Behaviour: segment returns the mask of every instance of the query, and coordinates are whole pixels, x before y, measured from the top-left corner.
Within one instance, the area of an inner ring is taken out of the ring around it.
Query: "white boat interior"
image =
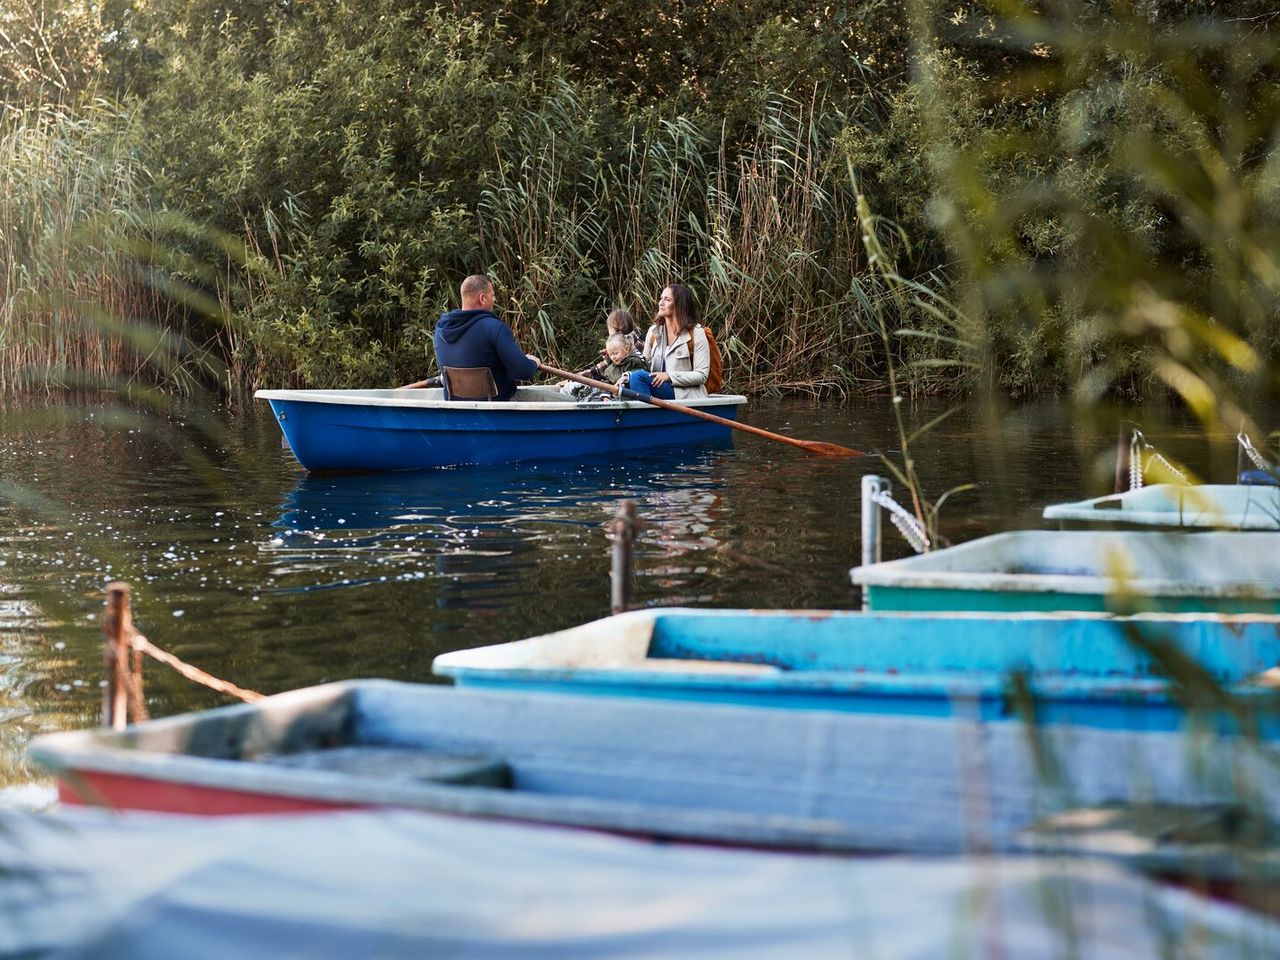
[[[1243,530],[1280,530],[1280,487],[1242,484],[1200,485],[1160,484],[1111,495],[1070,503],[1050,505],[1043,510],[1044,518],[1065,525],[1116,525],[1156,527],[1209,528]]]

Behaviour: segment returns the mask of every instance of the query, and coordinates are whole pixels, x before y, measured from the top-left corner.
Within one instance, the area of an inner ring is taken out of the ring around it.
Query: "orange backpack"
[[[715,340],[708,326],[702,323],[702,328],[707,340],[710,358],[710,365],[705,386],[708,392],[712,394],[719,393],[723,386],[724,379],[723,368],[723,362]]]

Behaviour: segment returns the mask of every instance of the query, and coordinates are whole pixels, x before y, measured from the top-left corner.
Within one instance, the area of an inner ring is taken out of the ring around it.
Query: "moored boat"
[[[1236,738],[1189,740],[1181,735],[1049,725],[1031,732],[1015,724],[571,696],[500,694],[380,681],[352,681],[280,694],[256,703],[149,721],[125,729],[64,732],[36,738],[29,755],[57,775],[63,800],[138,809],[207,814],[287,812],[355,807],[404,807],[462,816],[530,821],[645,836],[740,845],[842,850],[964,851],[980,836],[985,849],[1017,849],[1020,831],[1062,806],[1148,798],[1165,803],[1238,803],[1272,817],[1280,810],[1280,771],[1271,748]],[[1045,757],[1053,757],[1054,777],[1043,780]]]
[[[1175,730],[1185,723],[1191,694],[1168,679],[1177,664],[1193,660],[1201,674],[1248,706],[1264,737],[1280,738],[1280,694],[1257,679],[1280,662],[1280,616],[1142,616],[1115,618],[1097,614],[922,614],[807,611],[702,610],[666,608],[634,611],[539,637],[438,655],[432,669],[463,687],[709,701],[893,715],[978,718],[992,722],[1015,720],[1033,710],[1038,722],[1139,730]],[[1235,722],[1223,713],[1216,717],[1221,732],[1233,730]],[[1017,673],[1025,682],[1023,704],[1010,679]]]
[[[697,443],[728,438],[732,429],[681,413],[634,401],[578,401],[550,387],[520,387],[514,399],[506,402],[445,400],[440,389],[350,390],[259,390],[254,396],[268,401],[288,444],[302,466],[311,471],[375,471],[509,463],[533,460],[619,456],[634,450],[658,447],[678,448]],[[686,406],[733,421],[746,398],[739,395],[715,395],[685,402]]]
[[[865,604],[872,610],[952,611],[967,610],[1013,611],[1034,610],[1209,612],[1280,612],[1280,533],[1253,531],[1231,532],[1083,531],[1018,531],[1002,533],[917,556],[856,567],[851,572],[852,581],[863,588]]]
[[[1112,864],[1055,856],[835,857],[638,842],[627,838],[397,811],[356,811],[323,816],[208,819],[68,809],[40,817],[0,810],[0,871],[5,875],[0,949],[6,957],[280,960],[283,956],[316,960],[520,957],[529,960],[671,960],[848,960],[852,958],[1010,957],[1019,960],[1182,956],[1170,943],[1189,943],[1197,960],[1274,957],[1280,949],[1280,924],[1267,917],[1153,882]]]
[[[1104,526],[1111,528],[1178,528],[1238,530],[1280,530],[1280,487],[1242,484],[1208,484],[1202,485],[1159,484],[1077,502],[1049,505],[1042,512],[1046,520],[1057,521],[1063,529]]]

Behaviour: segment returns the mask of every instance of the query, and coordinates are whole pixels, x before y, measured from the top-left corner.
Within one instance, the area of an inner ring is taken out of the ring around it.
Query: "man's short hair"
[[[477,274],[466,277],[462,283],[460,289],[461,298],[472,299],[482,294],[493,290],[493,284],[487,276]]]

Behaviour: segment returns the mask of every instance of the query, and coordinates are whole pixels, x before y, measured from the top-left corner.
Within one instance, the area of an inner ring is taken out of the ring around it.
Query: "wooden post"
[[[104,663],[106,683],[103,696],[103,725],[119,730],[127,725],[129,650],[132,627],[130,608],[130,586],[124,582],[113,581],[107,585],[107,596],[101,625],[104,638]]]
[[[627,499],[620,502],[618,514],[612,524],[614,537],[612,551],[611,586],[611,614],[617,614],[625,611],[630,607],[633,575],[633,544],[636,526],[636,506],[633,500]]]

